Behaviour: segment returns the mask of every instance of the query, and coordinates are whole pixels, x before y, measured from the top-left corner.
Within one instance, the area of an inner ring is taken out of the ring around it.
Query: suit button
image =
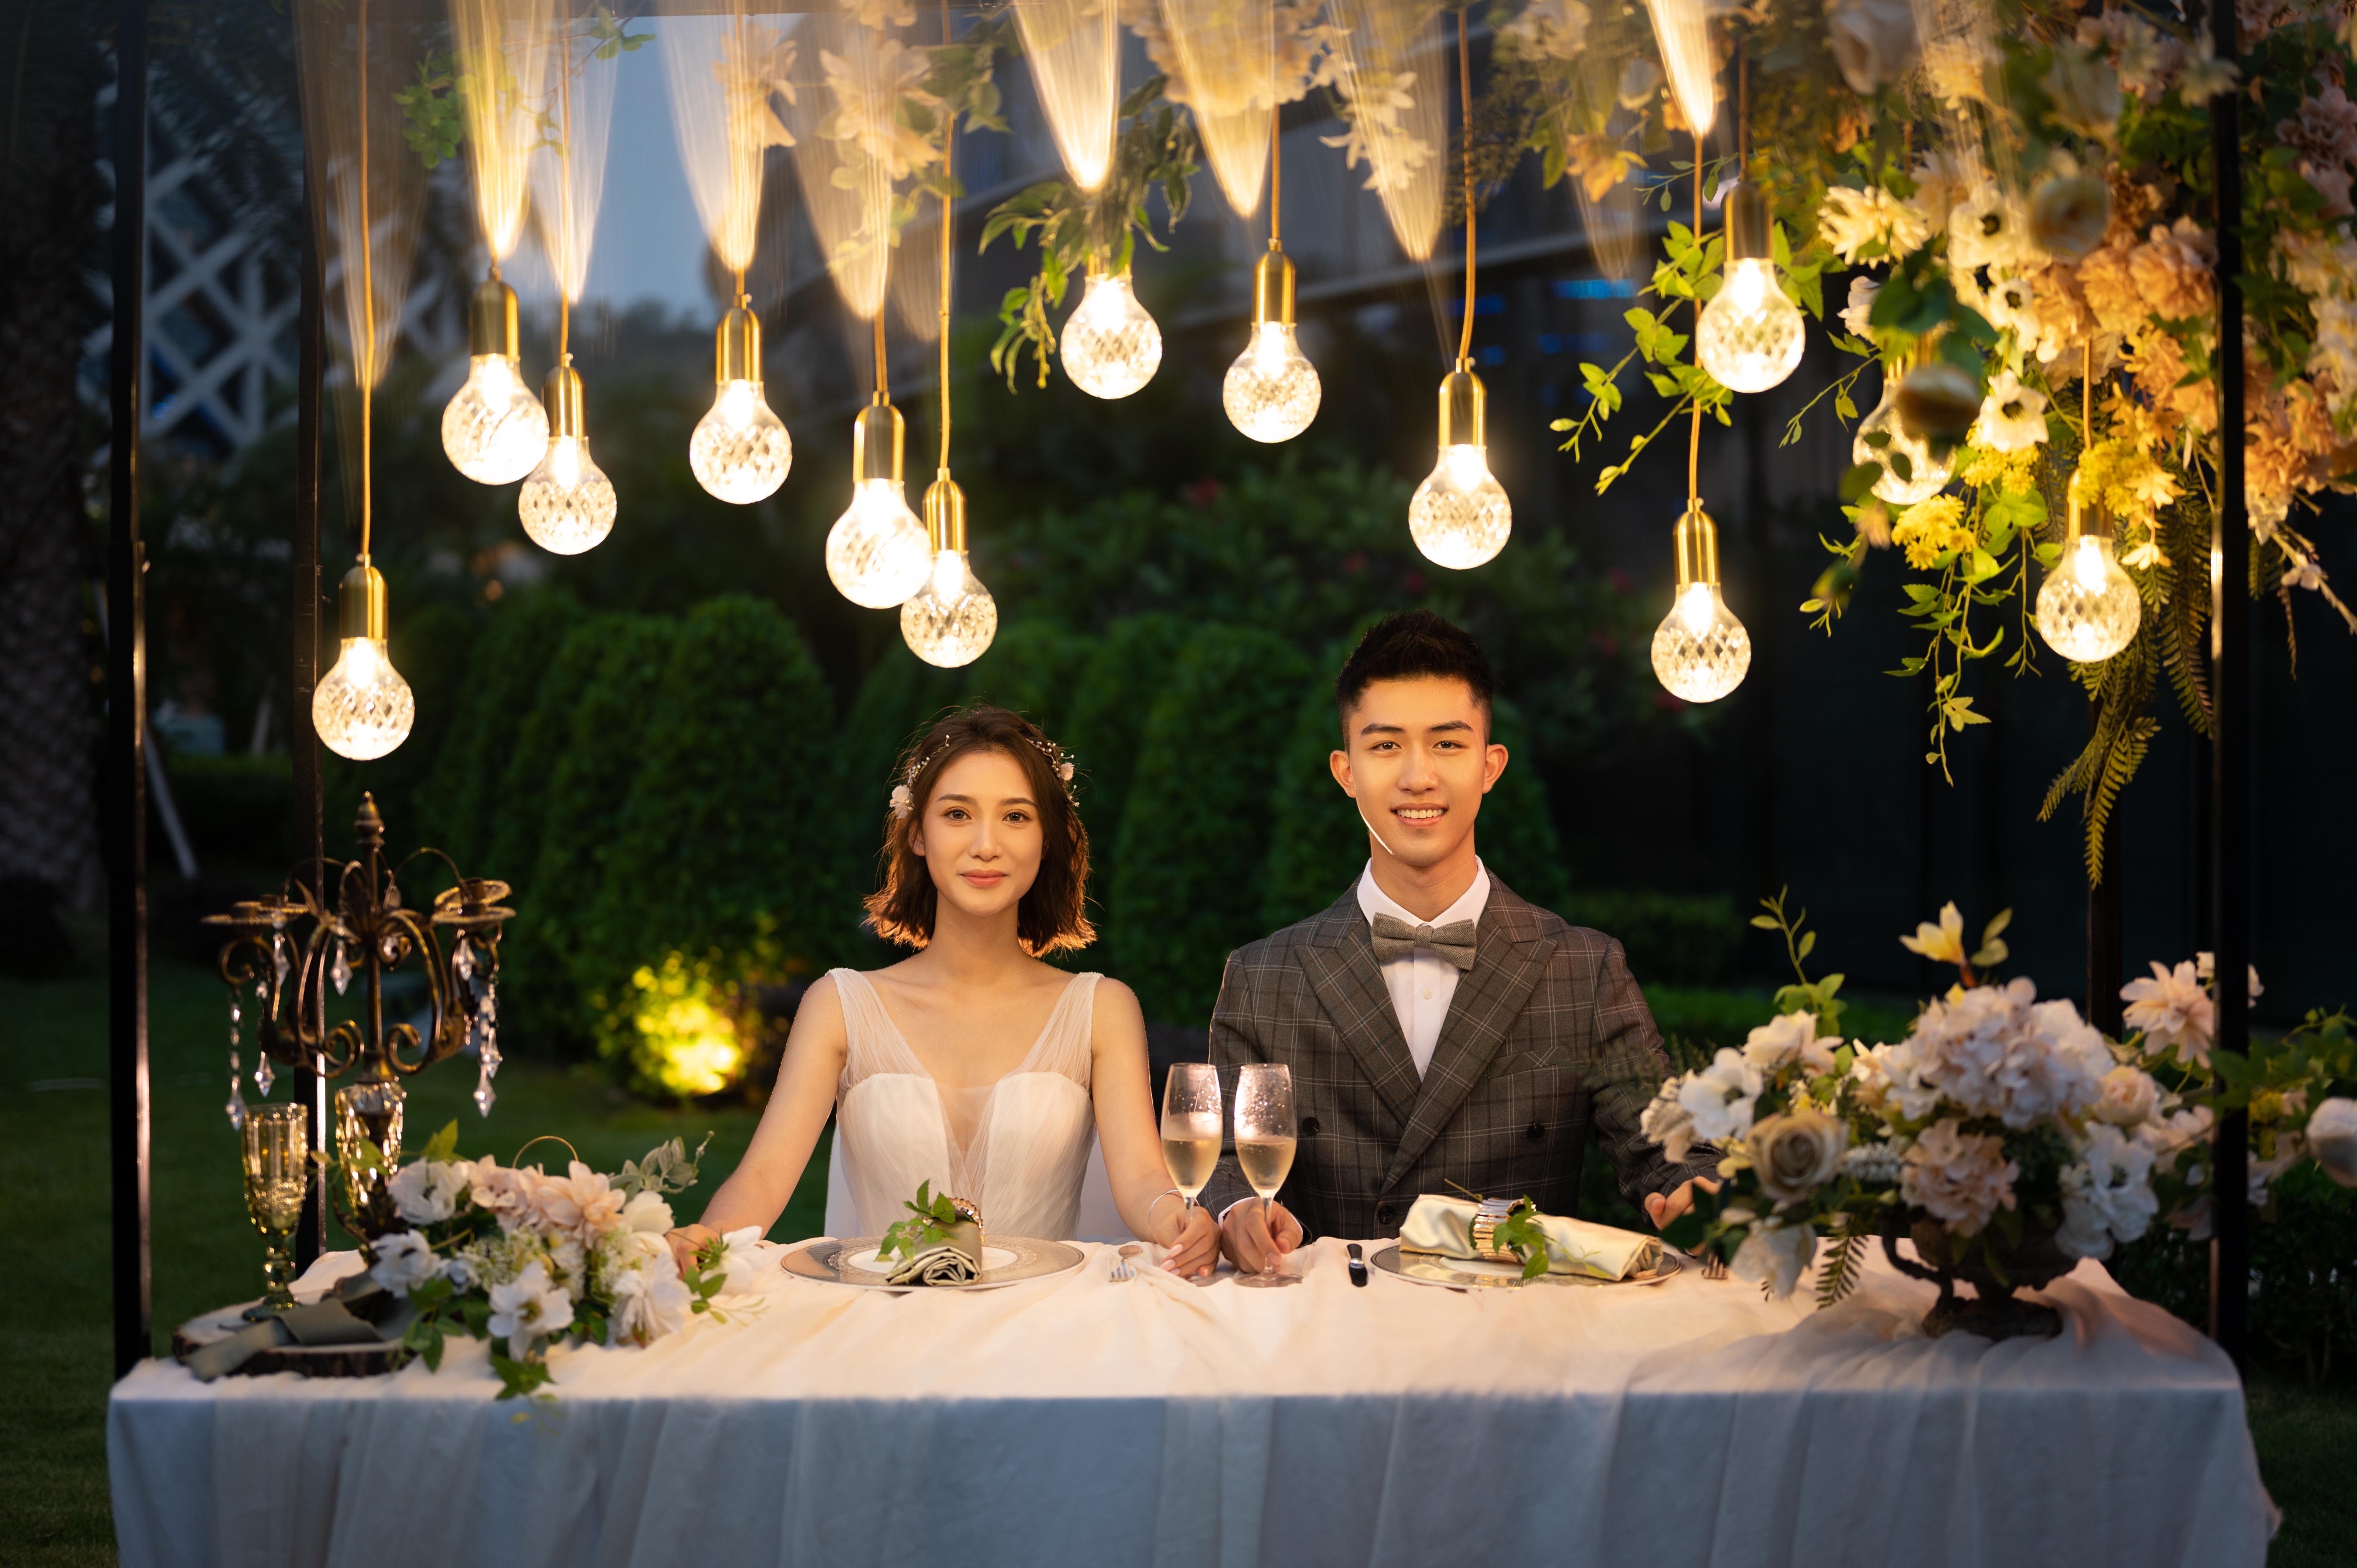
[[[1302,1137],[1313,1137],[1318,1135],[1320,1130],[1320,1124],[1315,1116],[1303,1119],[1298,1128],[1298,1135]]]
[[[1375,1210],[1375,1219],[1379,1225],[1387,1227],[1394,1223],[1397,1212],[1396,1206],[1388,1199],[1378,1204]]]
[[[1524,1135],[1527,1140],[1534,1143],[1544,1141],[1546,1135],[1546,1130],[1544,1124],[1534,1122],[1525,1132]]]

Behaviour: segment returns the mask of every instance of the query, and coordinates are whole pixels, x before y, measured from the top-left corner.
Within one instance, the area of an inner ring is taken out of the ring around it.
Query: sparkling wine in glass
[[[1297,1124],[1294,1089],[1288,1067],[1282,1064],[1247,1064],[1241,1069],[1234,1105],[1234,1136],[1239,1164],[1244,1176],[1265,1206],[1273,1202],[1290,1171],[1297,1149]],[[1282,1273],[1274,1250],[1266,1257],[1262,1273],[1239,1278],[1240,1286],[1265,1287],[1294,1283],[1294,1277]]]
[[[1162,1149],[1172,1180],[1189,1211],[1216,1166],[1222,1145],[1222,1094],[1216,1067],[1209,1063],[1181,1062],[1173,1065],[1167,1081],[1161,1121]]]
[[[252,1106],[242,1131],[244,1189],[250,1219],[266,1242],[264,1312],[284,1312],[296,1305],[289,1289],[296,1273],[287,1244],[302,1216],[309,1170],[307,1107],[296,1101]]]

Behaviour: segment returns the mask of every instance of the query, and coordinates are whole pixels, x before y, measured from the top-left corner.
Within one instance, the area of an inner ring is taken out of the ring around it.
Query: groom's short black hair
[[[1335,694],[1339,711],[1347,718],[1371,685],[1379,681],[1426,678],[1457,679],[1465,682],[1486,716],[1491,709],[1494,683],[1491,667],[1477,642],[1465,630],[1431,611],[1419,609],[1388,615],[1372,626],[1344,662],[1336,681]]]

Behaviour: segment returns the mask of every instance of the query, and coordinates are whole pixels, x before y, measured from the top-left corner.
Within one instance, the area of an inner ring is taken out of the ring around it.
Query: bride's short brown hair
[[[886,816],[880,858],[881,886],[864,900],[871,929],[887,940],[920,950],[930,942],[935,928],[938,893],[923,859],[911,845],[942,771],[958,757],[978,751],[994,751],[1012,758],[1026,773],[1041,823],[1044,847],[1037,876],[1017,905],[1017,940],[1028,953],[1038,956],[1087,946],[1096,935],[1083,910],[1090,852],[1087,834],[1059,770],[1061,755],[1032,722],[1003,707],[974,703],[935,722],[904,751],[895,780],[908,789],[906,815],[896,806]]]

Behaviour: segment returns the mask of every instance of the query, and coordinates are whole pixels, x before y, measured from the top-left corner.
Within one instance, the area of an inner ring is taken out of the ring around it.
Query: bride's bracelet
[[[1186,1194],[1180,1189],[1174,1187],[1164,1190],[1149,1202],[1148,1214],[1148,1225],[1150,1230],[1154,1223],[1155,1210],[1165,1197],[1178,1197],[1182,1202],[1182,1229],[1186,1200]]]

